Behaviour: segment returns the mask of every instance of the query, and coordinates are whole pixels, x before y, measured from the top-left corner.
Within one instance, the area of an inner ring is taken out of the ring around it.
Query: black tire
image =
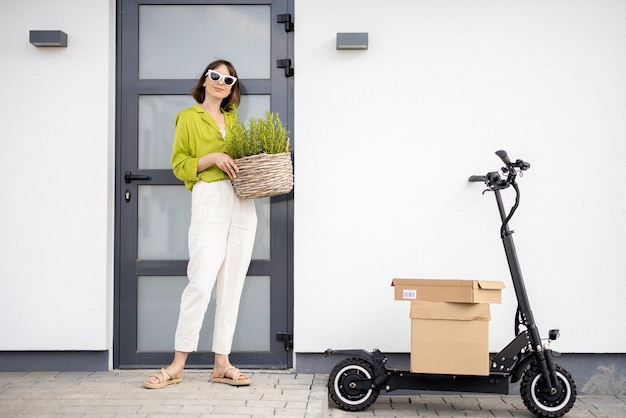
[[[556,363],[556,373],[560,387],[558,391],[553,395],[544,390],[546,386],[544,383],[539,365],[535,365],[527,369],[520,384],[520,392],[524,403],[530,412],[540,417],[560,417],[567,413],[574,405],[576,398],[576,385],[570,373]]]
[[[361,411],[367,408],[376,401],[379,395],[379,389],[354,389],[350,387],[351,383],[360,380],[374,379],[372,364],[360,358],[348,358],[338,363],[331,372],[328,383],[328,388],[330,397],[339,408],[349,411]]]

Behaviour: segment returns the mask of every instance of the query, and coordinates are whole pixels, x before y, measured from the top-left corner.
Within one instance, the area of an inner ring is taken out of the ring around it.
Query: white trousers
[[[175,350],[185,352],[197,351],[200,330],[211,296],[213,288],[217,281],[216,298],[216,313],[214,321],[213,352],[220,354],[230,354],[238,313],[240,299],[251,257],[256,230],[257,218],[253,200],[237,198],[229,179],[209,183],[201,181],[195,184],[192,191],[192,211],[188,237],[189,261],[187,272],[189,282],[182,294],[178,324],[175,337]]]

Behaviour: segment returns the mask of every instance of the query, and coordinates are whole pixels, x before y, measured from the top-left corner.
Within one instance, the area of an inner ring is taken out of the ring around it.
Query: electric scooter
[[[388,358],[377,348],[370,352],[363,350],[326,350],[326,355],[340,354],[348,357],[335,365],[330,374],[328,388],[330,397],[339,408],[349,411],[363,411],[374,403],[382,390],[389,392],[399,389],[412,390],[509,394],[509,383],[520,382],[520,392],[523,402],[530,412],[540,417],[560,417],[567,413],[574,405],[576,398],[576,385],[570,373],[554,361],[558,354],[550,349],[550,343],[559,337],[559,329],[550,330],[547,339],[542,340],[533,316],[521,271],[509,223],[519,205],[520,195],[517,179],[518,175],[530,168],[530,164],[521,160],[511,161],[505,151],[497,151],[496,155],[501,159],[505,166],[501,168],[503,177],[498,171],[469,177],[469,182],[483,182],[487,187],[485,192],[494,192],[501,220],[500,232],[518,304],[515,319],[515,338],[501,351],[490,358],[489,376],[425,374],[385,368]],[[515,200],[507,215],[500,192],[511,187],[515,192]]]

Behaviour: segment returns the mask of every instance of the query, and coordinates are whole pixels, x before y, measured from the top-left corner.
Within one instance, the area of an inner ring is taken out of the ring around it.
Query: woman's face
[[[223,64],[219,64],[216,68],[212,69],[213,73],[206,77],[206,79],[203,85],[205,88],[205,97],[207,98],[211,97],[212,98],[221,100],[229,96],[233,87],[234,83],[229,86],[225,82],[224,76],[230,76],[230,74],[227,66]],[[214,81],[211,77],[212,74],[214,78],[218,78],[215,72],[219,73],[221,76],[218,80]]]

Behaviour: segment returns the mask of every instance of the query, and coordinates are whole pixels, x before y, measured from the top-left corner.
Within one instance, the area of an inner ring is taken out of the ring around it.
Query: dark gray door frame
[[[137,198],[127,203],[123,197],[127,189],[133,196],[137,196],[137,187],[142,181],[124,182],[124,172],[151,177],[151,184],[181,184],[169,170],[138,170],[136,166],[137,156],[137,142],[138,96],[144,94],[187,94],[196,80],[138,80],[138,18],[140,5],[180,4],[189,5],[225,4],[225,1],[197,0],[117,0],[116,132],[115,195],[114,319],[113,364],[114,368],[142,368],[163,365],[171,361],[172,352],[139,353],[135,350],[137,337],[137,281],[135,277],[145,275],[167,275],[186,276],[186,260],[166,260],[138,261],[136,255],[137,229]],[[231,353],[231,361],[243,367],[288,368],[293,367],[293,358],[289,342],[293,331],[293,193],[271,199],[271,227],[270,260],[252,260],[248,275],[271,275],[270,304],[270,334],[271,347],[269,352]],[[242,94],[271,94],[271,110],[280,113],[290,128],[292,149],[296,149],[293,131],[293,79],[284,68],[273,65],[271,80],[241,80]],[[279,60],[293,59],[293,34],[286,32],[286,25],[277,16],[283,14],[293,14],[293,0],[230,0],[226,4],[265,4],[271,6],[272,26],[271,62],[277,65]],[[190,354],[189,367],[213,364],[213,353],[200,352]]]

